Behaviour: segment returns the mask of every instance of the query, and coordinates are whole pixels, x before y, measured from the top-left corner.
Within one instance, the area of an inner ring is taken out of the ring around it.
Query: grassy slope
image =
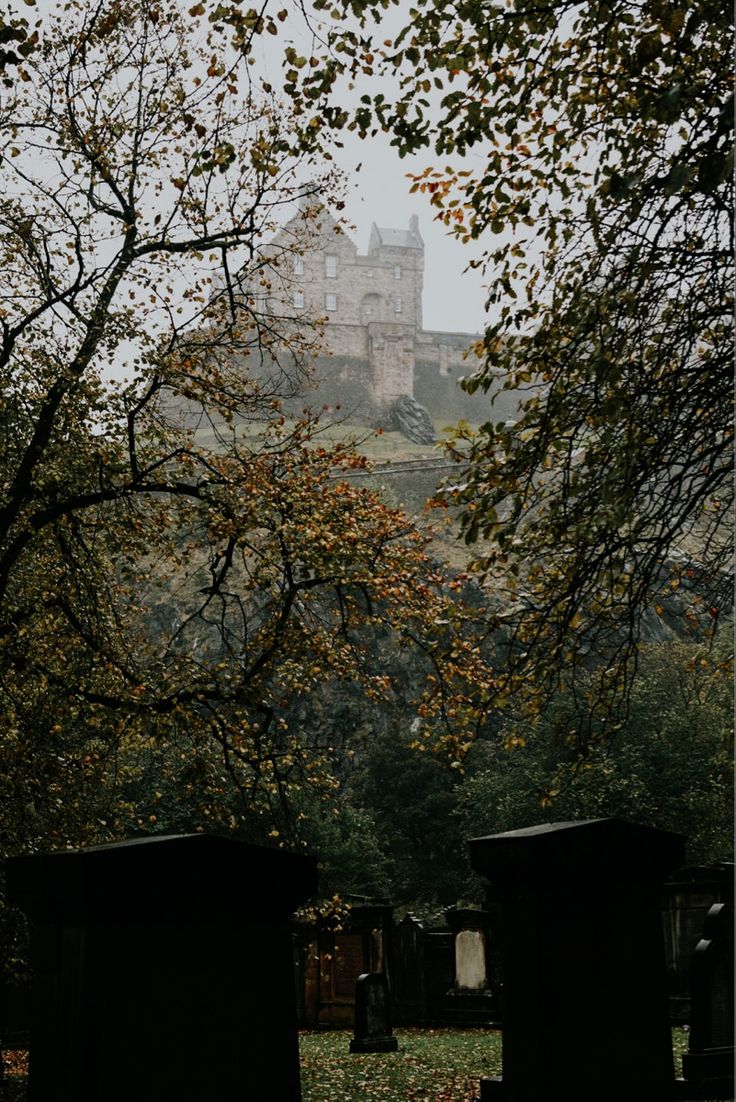
[[[417,445],[408,440],[399,432],[374,431],[366,427],[347,423],[331,423],[324,422],[315,436],[315,445],[321,444],[325,446],[346,442],[354,444],[355,448],[374,462],[383,463],[439,455],[438,445]],[[257,423],[240,423],[235,428],[236,438],[256,441],[263,428]],[[195,434],[199,444],[217,449],[218,443],[215,430],[204,424]],[[444,424],[437,422],[434,427],[439,442],[445,435]],[[283,427],[284,435],[288,434],[290,427],[288,420]]]
[[[375,432],[365,427],[346,423],[325,423],[315,437],[313,444],[328,447],[333,444],[348,443],[379,467],[411,460],[424,459],[441,461],[446,458],[441,441],[446,438],[448,425],[439,419],[435,424],[437,443],[433,445],[417,445],[408,440],[399,432]],[[416,519],[421,523],[429,523],[437,533],[431,544],[432,554],[455,571],[465,570],[471,555],[463,542],[458,539],[457,526],[451,522],[444,511],[435,510]],[[386,481],[386,499],[389,505],[397,505],[406,499],[402,489],[407,490],[416,476],[409,472]],[[256,423],[241,424],[234,429],[236,438],[256,444],[264,427]],[[213,429],[204,425],[197,432],[197,443],[216,450],[223,445]],[[379,486],[382,479],[377,475],[375,480],[367,480],[367,484]],[[287,421],[283,427],[284,436],[288,434],[291,424]],[[442,476],[442,471],[437,473],[438,483]],[[473,550],[477,554],[479,550],[478,544]],[[227,429],[226,435],[234,430]]]

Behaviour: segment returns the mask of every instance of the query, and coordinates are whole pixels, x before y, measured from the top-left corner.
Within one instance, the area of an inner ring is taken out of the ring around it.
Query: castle
[[[407,229],[382,228],[373,223],[367,254],[361,255],[353,241],[323,207],[302,204],[298,212],[277,234],[267,252],[278,277],[268,282],[268,309],[293,318],[326,317],[325,337],[330,356],[317,359],[318,378],[327,401],[341,400],[344,408],[375,419],[387,418],[398,400],[408,396],[428,409],[431,417],[477,420],[478,399],[464,393],[457,385],[458,377],[473,370],[473,358],[468,361],[464,354],[482,339],[478,333],[452,333],[423,328],[422,299],[425,253],[417,217],[412,215]]]

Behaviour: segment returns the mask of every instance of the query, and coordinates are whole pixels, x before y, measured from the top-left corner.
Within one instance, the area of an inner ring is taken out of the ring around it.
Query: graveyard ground
[[[349,1031],[303,1032],[300,1039],[303,1102],[389,1102],[472,1102],[478,1095],[478,1080],[481,1075],[497,1075],[501,1073],[501,1033],[497,1031],[396,1029],[394,1033],[400,1043],[398,1053],[374,1055],[350,1055],[348,1046],[352,1035]],[[679,1028],[672,1031],[676,1071],[680,1074],[681,1056],[687,1047],[687,1033]]]
[[[477,1095],[478,1077],[483,1074],[499,1074],[501,1067],[501,1034],[495,1031],[475,1030],[458,1031],[442,1029],[433,1030],[399,1029],[394,1032],[399,1042],[398,1053],[375,1055],[350,1055],[348,1046],[352,1035],[349,1031],[303,1032],[300,1038],[303,1102],[412,1102],[471,1102]],[[5,1093],[0,1090],[4,1102],[22,1102],[25,1098],[25,1053],[4,1053],[7,1077]],[[673,1035],[676,1069],[680,1068],[680,1057],[687,1045],[687,1032],[675,1028]]]
[[[303,1102],[399,1102],[470,1102],[477,1094],[479,1076],[497,1074],[501,1072],[501,1034],[497,1031],[476,1030],[460,1031],[448,1030],[398,1029],[394,1031],[400,1047],[395,1054],[351,1055],[348,1048],[353,1033],[347,1031],[303,1032],[300,1039]]]

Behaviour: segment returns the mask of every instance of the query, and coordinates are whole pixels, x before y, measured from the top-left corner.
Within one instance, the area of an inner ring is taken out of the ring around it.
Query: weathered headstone
[[[398,1041],[392,1034],[389,989],[386,976],[381,973],[364,973],[356,980],[355,997],[355,1014],[354,1037],[350,1044],[350,1053],[378,1053],[395,1052],[398,1048]]]
[[[466,908],[454,907],[445,911],[445,917],[454,937],[454,982],[446,996],[444,1017],[447,1023],[462,1026],[481,1025],[486,1026],[497,1023],[496,1004],[488,979],[488,913],[480,908]]]
[[[730,1099],[734,1098],[734,1030],[733,913],[725,903],[711,906],[706,918],[702,937],[696,945],[691,964],[691,1003],[692,1011],[689,1050],[682,1060],[685,1084],[678,1084],[681,1088],[680,1096],[689,1098]]]
[[[681,836],[613,819],[542,825],[470,841],[472,866],[492,882],[501,905],[504,987],[503,1078],[481,1080],[481,1098],[518,1102],[624,1102],[670,1102],[674,1091],[674,1071],[668,1013],[659,889],[667,873],[683,864],[684,840]]]
[[[424,947],[425,930],[423,924],[411,911],[393,928],[391,942],[391,952],[392,998],[395,1022],[400,1025],[419,1025],[427,1020],[427,1004],[425,974]]]
[[[266,1098],[297,1102],[300,1098],[296,1013],[289,916],[316,888],[316,867],[310,859],[217,836],[163,836],[82,850],[15,858],[7,862],[8,895],[32,920],[33,999],[29,1084],[29,1102],[202,1102],[203,1098],[227,1102]]]
[[[423,948],[427,1014],[427,1024],[442,1024],[447,992],[453,981],[454,967],[454,939],[451,931],[437,928],[429,928],[425,934]]]

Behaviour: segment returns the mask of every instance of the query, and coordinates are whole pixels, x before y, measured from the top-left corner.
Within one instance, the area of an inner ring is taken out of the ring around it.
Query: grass
[[[399,1029],[394,1032],[400,1045],[397,1053],[369,1055],[349,1054],[350,1031],[305,1032],[300,1035],[301,1071],[303,1102],[470,1102],[478,1095],[478,1080],[481,1075],[497,1075],[501,1073],[501,1032],[481,1030],[460,1031],[443,1029],[431,1030]],[[2,1102],[25,1102],[26,1053],[4,1053],[7,1080]],[[676,1074],[681,1075],[681,1056],[687,1047],[687,1032],[675,1028],[673,1035]]]
[[[501,1074],[501,1033],[496,1031],[476,1030],[471,1031],[399,1029],[394,1031],[399,1043],[399,1052],[386,1054],[353,1055],[348,1052],[352,1032],[303,1033],[300,1040],[303,1102],[469,1102],[477,1096],[479,1076]]]
[[[350,1032],[302,1033],[300,1038],[303,1102],[470,1102],[478,1097],[480,1075],[501,1075],[501,1032],[478,1030],[459,1031],[442,1029],[431,1030],[398,1029],[394,1031],[399,1043],[399,1051],[393,1054],[353,1055],[349,1053]],[[681,1055],[687,1048],[687,1032],[681,1029],[673,1029],[673,1041],[676,1075],[681,1075]]]
[[[314,436],[313,444],[327,447],[339,444],[352,444],[358,452],[379,463],[443,455],[441,451],[433,445],[421,445],[411,442],[398,431],[374,431],[366,426],[341,421],[331,422],[322,421]],[[267,425],[259,422],[243,422],[227,428],[223,426],[221,436],[228,440],[232,436],[237,440],[258,443]],[[199,445],[217,450],[222,446],[221,439],[210,426],[204,425],[196,431],[196,440]],[[437,440],[441,440],[447,435],[445,422],[438,421],[434,423]],[[293,429],[293,422],[287,419],[281,429],[285,436]]]
[[[478,1077],[482,1074],[501,1074],[501,1036],[499,1032],[479,1030],[467,1031],[406,1029],[394,1031],[399,1043],[399,1052],[390,1054],[352,1055],[348,1052],[352,1031],[302,1033],[300,1037],[301,1060],[302,1102],[471,1102],[478,1094]],[[3,1102],[25,1102],[26,1053],[5,1053],[7,1084]]]

